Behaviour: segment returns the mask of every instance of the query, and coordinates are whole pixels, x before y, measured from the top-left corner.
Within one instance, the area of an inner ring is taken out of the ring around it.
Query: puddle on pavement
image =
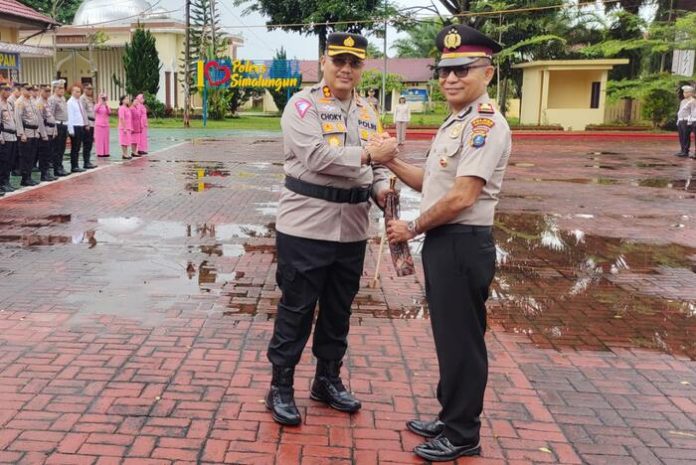
[[[669,287],[691,286],[696,280],[696,249],[674,244],[657,245],[590,235],[580,230],[564,231],[559,228],[554,217],[535,215],[501,213],[497,215],[495,234],[498,248],[498,272],[492,290],[490,318],[508,331],[526,334],[539,346],[558,348],[570,347],[580,350],[606,350],[616,347],[653,349],[676,355],[686,355],[696,360],[696,301],[669,297]],[[676,276],[665,277],[666,286],[660,286],[660,273],[675,270]]]

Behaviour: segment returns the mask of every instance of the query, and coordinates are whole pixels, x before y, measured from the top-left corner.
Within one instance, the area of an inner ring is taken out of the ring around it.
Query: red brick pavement
[[[365,407],[351,418],[307,400],[313,368],[309,349],[298,369],[297,396],[305,423],[299,428],[278,428],[261,403],[271,375],[264,355],[278,293],[274,286],[273,213],[282,174],[278,141],[237,139],[228,141],[201,141],[0,201],[0,442],[0,463],[157,465],[230,463],[243,464],[422,464],[410,451],[420,440],[403,427],[407,418],[436,415],[436,365],[420,277],[397,279],[385,259],[379,287],[371,288],[379,240],[370,244],[362,289],[355,304],[346,377]],[[695,346],[694,191],[690,181],[696,164],[664,155],[664,143],[543,141],[517,142],[505,186],[496,233],[500,267],[491,302],[491,330],[488,337],[491,370],[483,424],[483,457],[458,461],[465,464],[588,463],[692,464],[696,442]],[[403,192],[404,215],[412,215],[418,196]],[[426,145],[410,145],[409,155],[416,161]]]

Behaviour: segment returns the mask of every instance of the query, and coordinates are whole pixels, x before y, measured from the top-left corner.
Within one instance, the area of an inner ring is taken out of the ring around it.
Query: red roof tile
[[[16,18],[20,18],[37,23],[44,23],[48,25],[60,24],[53,19],[23,4],[16,0],[0,0],[0,18],[6,16],[12,16]]]
[[[401,76],[404,82],[426,82],[434,78],[431,66],[434,66],[434,60],[429,58],[389,58],[387,64],[387,72],[397,74]],[[300,70],[303,77],[303,82],[308,83],[317,83],[318,64],[316,60],[299,60]],[[382,71],[384,64],[383,59],[366,59],[365,70],[375,70]]]

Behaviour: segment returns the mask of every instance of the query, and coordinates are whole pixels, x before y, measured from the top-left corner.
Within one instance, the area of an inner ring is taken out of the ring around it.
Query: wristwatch
[[[407,228],[409,232],[415,235],[417,235],[417,220],[414,220],[407,223]]]
[[[366,156],[366,165],[371,166],[373,165],[372,156],[370,152],[367,148],[364,149]]]

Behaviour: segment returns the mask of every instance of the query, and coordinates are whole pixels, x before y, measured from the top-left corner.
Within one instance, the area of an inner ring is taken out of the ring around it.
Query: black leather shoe
[[[57,177],[64,177],[69,175],[71,173],[66,172],[64,169],[60,168],[60,169],[54,170],[54,176]]]
[[[427,438],[434,438],[440,435],[444,430],[444,423],[437,419],[427,422],[416,420],[411,420],[406,423],[408,429],[414,433]]]
[[[281,367],[273,364],[273,375],[270,389],[266,397],[265,402],[266,407],[272,412],[272,417],[277,423],[288,426],[295,426],[301,424],[301,417],[294,400],[294,391],[293,387],[294,377],[294,367]]]
[[[680,157],[687,157],[688,155],[688,154],[681,152],[677,153],[676,152],[675,156]]]
[[[92,169],[97,168],[97,165],[95,165],[91,163],[88,163],[84,165],[84,169]]]
[[[71,169],[71,173],[80,173],[85,171],[85,169],[79,167],[75,167]]]
[[[35,181],[32,179],[22,179],[20,183],[21,186],[29,187],[38,185],[39,183]]]
[[[51,182],[56,180],[58,179],[47,172],[41,175],[41,181],[44,182]]]
[[[458,457],[480,455],[481,451],[480,441],[479,440],[460,446],[453,445],[443,434],[428,442],[414,448],[413,452],[420,457],[431,462],[443,462],[456,460]]]
[[[338,361],[332,361],[318,360],[316,374],[310,392],[310,398],[313,400],[323,402],[336,410],[349,413],[357,412],[361,407],[361,404],[344,386],[339,375],[342,362]]]
[[[2,191],[5,193],[7,193],[14,192],[16,189],[8,183],[0,186],[0,191]]]

